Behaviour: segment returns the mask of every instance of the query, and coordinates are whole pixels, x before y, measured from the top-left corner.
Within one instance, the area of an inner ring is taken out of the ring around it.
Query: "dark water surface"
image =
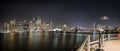
[[[50,34],[46,32],[42,33],[44,32],[40,33],[42,32],[25,32],[23,33],[16,33],[4,34],[0,35],[0,49],[1,47],[0,51],[71,51],[71,49],[73,49],[77,44],[81,44],[85,39],[87,37],[80,34],[61,34],[63,35],[57,34]]]

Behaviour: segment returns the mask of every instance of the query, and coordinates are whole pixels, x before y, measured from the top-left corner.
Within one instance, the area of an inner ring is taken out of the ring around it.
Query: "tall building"
[[[41,18],[38,17],[37,21],[36,19],[36,24],[42,24],[42,22]]]
[[[50,28],[53,29],[54,25],[53,27],[53,22],[51,20],[50,24]]]
[[[47,30],[51,29],[50,28],[50,25],[49,24],[45,24],[46,31]]]
[[[16,27],[16,20],[11,20],[10,22],[10,26],[11,28]]]
[[[19,21],[17,27],[18,27],[17,30],[19,31],[23,31],[23,27],[24,29],[23,25],[24,25],[23,21]]]
[[[17,29],[16,24],[16,20],[11,20],[10,23],[10,30],[11,32],[15,32]]]
[[[4,31],[7,31],[7,23],[4,23],[3,28]]]
[[[30,21],[29,24],[29,29],[33,29],[34,28],[33,23],[33,21]]]
[[[67,24],[65,24],[62,26],[62,30],[65,31],[67,30]]]
[[[23,22],[23,28],[26,32],[29,28],[29,24],[25,19]]]
[[[32,22],[33,20],[33,25],[36,26],[36,19],[34,17],[33,19]]]
[[[10,26],[11,25],[7,24],[7,31],[10,31]]]
[[[43,21],[42,28],[43,29],[45,30],[46,28],[46,23],[44,22]]]
[[[42,21],[38,16],[38,19],[36,21],[36,26],[37,30],[40,30],[42,27]]]

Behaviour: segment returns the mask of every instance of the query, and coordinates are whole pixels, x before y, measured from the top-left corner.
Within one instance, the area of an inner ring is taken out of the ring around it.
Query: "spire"
[[[38,15],[38,19],[39,21],[39,17]]]
[[[54,23],[51,21],[50,24],[51,25]]]
[[[42,22],[41,18],[39,18],[40,24],[42,24]]]

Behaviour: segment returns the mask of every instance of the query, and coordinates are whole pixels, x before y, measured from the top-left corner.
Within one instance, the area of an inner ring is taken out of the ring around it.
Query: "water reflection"
[[[10,40],[8,41],[10,41],[9,45],[10,51],[13,51],[14,45],[14,40],[15,34],[13,33],[11,33],[9,38]]]
[[[73,46],[77,45],[75,44],[80,44],[85,38],[86,37],[81,35],[75,34],[66,34],[62,35],[56,34],[51,34],[47,32],[24,32],[22,33],[16,33],[4,34],[4,36],[2,36],[0,40],[2,43],[0,44],[2,44],[1,48],[2,46],[2,51],[65,51],[63,50],[67,51],[70,51]]]

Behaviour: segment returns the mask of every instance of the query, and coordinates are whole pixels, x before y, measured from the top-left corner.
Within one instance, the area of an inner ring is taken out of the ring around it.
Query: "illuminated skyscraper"
[[[4,23],[3,30],[6,31],[7,31],[7,23]]]
[[[42,24],[42,22],[41,18],[38,17],[37,21],[36,19],[36,24]]]
[[[34,17],[33,19],[32,22],[33,20],[33,25],[36,26],[36,19]]]
[[[34,28],[33,23],[33,21],[30,21],[29,24],[29,29],[33,29]]]
[[[53,29],[54,25],[53,27],[53,22],[51,20],[50,25],[50,29]]]
[[[10,27],[12,28],[16,27],[16,20],[11,20],[10,23]]]
[[[42,27],[42,21],[38,16],[38,19],[36,21],[36,26],[37,30],[40,30]]]
[[[16,30],[21,31],[23,31],[24,25],[23,27],[24,23],[23,21],[19,21],[17,27],[19,28]]]
[[[10,31],[15,31],[16,29],[16,20],[11,20],[10,23]]]
[[[65,23],[62,27],[62,30],[65,31],[67,30],[67,25]]]
[[[51,29],[50,28],[49,24],[45,24],[45,29],[47,30]]]
[[[7,31],[10,31],[10,26],[11,25],[7,24]]]

